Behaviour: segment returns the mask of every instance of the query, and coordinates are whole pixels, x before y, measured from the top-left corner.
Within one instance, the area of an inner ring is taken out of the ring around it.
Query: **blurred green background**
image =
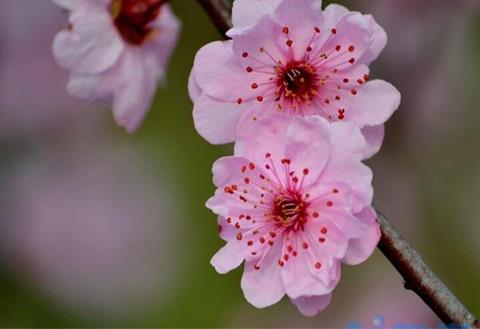
[[[439,322],[416,296],[403,289],[401,278],[378,251],[366,263],[356,267],[344,267],[342,280],[328,309],[315,318],[303,318],[287,300],[265,310],[257,310],[244,300],[240,287],[241,268],[225,276],[217,274],[208,261],[223,243],[218,236],[215,216],[203,206],[214,190],[211,180],[211,165],[218,158],[232,152],[231,146],[211,146],[195,132],[191,116],[192,107],[186,86],[195,53],[203,45],[220,37],[195,0],[172,0],[172,7],[183,23],[182,34],[172,59],[165,85],[158,91],[151,111],[137,134],[129,135],[115,125],[107,108],[72,99],[63,91],[68,75],[54,63],[50,48],[55,33],[66,24],[66,15],[48,0],[0,0],[0,327],[326,327],[345,328],[350,321],[358,321],[371,328],[374,315],[383,315],[389,327],[399,322],[435,326]],[[384,148],[369,164],[374,168],[375,201],[444,281],[475,314],[480,314],[480,221],[480,92],[480,7],[478,1],[408,0],[341,1],[351,9],[373,14],[389,35],[389,45],[372,67],[372,76],[391,81],[402,93],[402,105],[388,124]]]

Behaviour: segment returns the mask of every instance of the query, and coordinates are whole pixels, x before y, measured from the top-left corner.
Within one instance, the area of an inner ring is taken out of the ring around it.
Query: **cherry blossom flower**
[[[67,87],[69,93],[80,98],[90,100],[102,100],[112,105],[115,119],[119,125],[125,127],[127,131],[132,132],[139,126],[148,110],[159,80],[164,77],[167,64],[177,40],[180,24],[164,0],[53,0],[58,5],[71,12],[68,27],[57,34],[53,43],[53,51],[58,64],[72,72]]]
[[[190,94],[194,104],[193,114],[197,130],[208,141],[215,144],[231,142],[237,139],[239,122],[258,119],[274,112],[303,116],[320,115],[331,121],[353,121],[363,129],[368,142],[367,157],[377,152],[383,140],[383,124],[399,106],[400,94],[391,84],[381,80],[370,80],[368,65],[379,56],[387,41],[386,33],[375,21],[372,16],[349,11],[340,5],[330,5],[322,12],[320,0],[235,0],[233,11],[234,28],[227,33],[233,40],[213,42],[203,47],[196,56],[189,83]]]
[[[235,156],[221,158],[213,166],[214,182],[218,189],[207,205],[219,218],[220,235],[227,243],[210,261],[219,273],[225,273],[237,267],[245,260],[245,269],[241,284],[246,299],[255,306],[261,308],[275,304],[286,294],[303,314],[311,316],[322,310],[329,304],[332,292],[339,281],[341,262],[355,265],[366,260],[377,245],[380,234],[375,212],[370,206],[373,194],[371,170],[361,163],[366,143],[358,127],[354,123],[343,122],[330,124],[323,118],[316,116],[291,119],[281,114],[275,114],[248,127],[249,131],[244,132],[249,138],[242,139],[236,146]]]
[[[30,138],[36,142],[41,138],[57,134],[61,131],[71,132],[75,126],[91,127],[102,120],[94,120],[88,105],[76,102],[61,90],[65,80],[65,72],[54,62],[49,44],[52,36],[56,31],[64,18],[61,12],[57,10],[52,10],[51,4],[45,1],[0,1],[0,12],[5,13],[1,19],[2,31],[0,35],[1,50],[0,55],[0,108],[0,137],[1,143],[13,143]],[[28,24],[18,24],[19,15]]]

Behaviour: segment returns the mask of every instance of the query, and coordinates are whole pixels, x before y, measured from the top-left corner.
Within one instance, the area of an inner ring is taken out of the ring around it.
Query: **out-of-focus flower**
[[[55,134],[62,130],[71,131],[73,125],[80,125],[84,128],[93,126],[89,116],[89,111],[85,111],[85,106],[81,106],[63,91],[65,73],[55,62],[52,56],[50,44],[52,35],[58,31],[58,26],[64,18],[60,11],[52,10],[51,4],[47,1],[0,1],[0,140],[7,141],[19,140],[33,135],[37,138],[47,134]],[[29,23],[19,24],[18,17]]]
[[[226,273],[246,261],[241,285],[247,300],[258,308],[267,307],[277,302],[286,294],[304,315],[313,316],[329,304],[332,292],[340,279],[340,263],[359,264],[368,258],[376,246],[380,235],[375,213],[370,206],[373,194],[371,170],[361,163],[365,146],[365,141],[358,127],[352,123],[329,123],[321,117],[297,118],[291,119],[279,114],[274,114],[269,118],[257,122],[258,127],[252,127],[247,138],[237,145],[236,156],[222,158],[213,165],[214,182],[218,189],[206,205],[219,216],[220,236],[228,242],[211,260],[218,273]]]
[[[369,64],[377,58],[387,42],[386,32],[375,22],[372,16],[350,11],[340,5],[330,5],[322,12],[320,0],[268,0],[264,1],[236,0],[233,12],[234,28],[228,33],[232,40],[224,42],[214,42],[207,45],[198,52],[190,78],[190,95],[194,102],[194,116],[196,128],[202,136],[212,143],[222,143],[234,141],[237,137],[239,121],[256,120],[275,112],[305,116],[320,115],[331,121],[351,121],[368,130],[365,134],[369,147],[366,153],[367,158],[378,151],[383,139],[383,124],[399,106],[400,94],[391,84],[381,80],[369,81]]]
[[[114,116],[118,124],[130,132],[134,131],[141,123],[148,110],[159,80],[164,77],[168,61],[177,41],[180,24],[164,0],[53,0],[60,6],[70,11],[69,26],[56,35],[53,45],[53,51],[56,59],[61,66],[69,70],[71,74],[67,89],[70,94],[88,100],[102,100],[112,105]]]
[[[3,183],[0,192],[3,215],[0,225],[0,241],[2,260],[19,278],[31,283],[36,290],[52,299],[89,316],[124,316],[133,312],[147,309],[160,294],[165,297],[175,283],[174,278],[179,265],[172,257],[171,247],[179,221],[171,220],[180,216],[175,210],[176,195],[173,188],[165,179],[160,187],[152,183],[152,171],[130,160],[142,159],[142,152],[117,148],[115,152],[108,151],[109,147],[94,147],[89,143],[79,148],[69,145],[70,151],[49,150],[36,156],[25,159],[26,164],[6,172],[10,178],[2,177]]]

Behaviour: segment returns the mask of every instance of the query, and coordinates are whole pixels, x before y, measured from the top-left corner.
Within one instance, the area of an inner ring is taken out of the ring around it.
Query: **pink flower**
[[[53,51],[58,64],[72,72],[67,87],[69,93],[80,98],[90,100],[102,100],[111,103],[116,122],[131,133],[139,126],[148,110],[159,80],[164,77],[167,64],[176,42],[180,26],[180,23],[163,0],[53,0],[58,5],[70,11],[69,26],[56,35],[53,45]]]
[[[197,54],[189,83],[190,94],[195,104],[193,114],[197,130],[205,139],[214,144],[231,142],[237,139],[239,122],[255,119],[276,112],[301,116],[320,115],[331,121],[352,121],[365,130],[369,148],[366,152],[367,157],[378,151],[383,139],[383,124],[399,106],[400,98],[399,92],[389,83],[379,80],[370,81],[368,65],[377,58],[388,41],[385,32],[375,21],[372,16],[349,11],[340,5],[330,5],[322,12],[320,0],[235,0],[233,11],[234,28],[227,33],[233,40],[222,42],[217,41],[204,46]]]
[[[340,263],[357,264],[367,259],[377,245],[380,234],[374,210],[370,207],[373,191],[371,184],[372,173],[361,161],[364,155],[365,141],[359,129],[355,124],[346,122],[330,124],[321,117],[295,118],[291,121],[285,116],[275,113],[271,117],[248,127],[247,138],[237,143],[235,156],[221,158],[213,166],[214,182],[218,189],[207,205],[219,218],[220,236],[228,242],[210,261],[219,273],[225,273],[237,267],[245,260],[245,269],[241,284],[246,299],[255,306],[261,308],[269,306],[277,302],[286,294],[304,315],[311,316],[324,309],[329,303],[332,291],[340,280]]]

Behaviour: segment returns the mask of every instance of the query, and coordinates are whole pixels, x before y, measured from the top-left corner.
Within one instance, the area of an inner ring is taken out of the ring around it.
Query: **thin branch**
[[[220,33],[225,37],[225,33],[229,30],[232,25],[231,22],[231,3],[227,0],[197,0],[200,4],[205,10]]]
[[[417,294],[445,324],[453,324],[462,326],[462,328],[480,328],[480,323],[433,272],[424,262],[416,251],[402,238],[400,234],[389,222],[382,212],[377,209],[378,219],[382,235],[378,247],[385,256],[402,276],[405,282],[404,286]],[[225,37],[226,32],[231,28],[231,4],[226,0],[198,0],[208,14],[219,31]]]
[[[381,230],[382,236],[378,247],[385,256],[392,264],[402,276],[405,282],[405,288],[413,291],[426,303],[445,324],[467,325],[474,328],[479,328],[480,324],[468,310],[445,285],[424,262],[420,256],[390,223],[380,210],[376,209]]]

